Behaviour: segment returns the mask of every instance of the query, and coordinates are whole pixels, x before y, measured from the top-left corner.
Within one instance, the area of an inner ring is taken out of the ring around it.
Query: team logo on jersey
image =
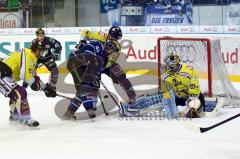
[[[95,47],[97,53],[101,52],[100,51],[100,47],[98,46]]]

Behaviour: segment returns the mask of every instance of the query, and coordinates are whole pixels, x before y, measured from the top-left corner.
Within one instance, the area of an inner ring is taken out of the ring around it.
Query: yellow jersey
[[[200,86],[199,81],[197,77],[197,71],[193,69],[190,65],[186,64],[180,64],[180,65],[177,71],[175,72],[169,71],[171,70],[166,70],[166,71],[162,76],[161,78],[163,85],[166,85],[170,87],[174,90],[174,94],[178,97],[181,98],[196,97],[200,95]]]
[[[103,43],[105,43],[108,39],[108,33],[105,33],[101,31],[92,31],[86,30],[81,32],[80,40],[98,40],[102,42]],[[106,68],[110,67],[114,62],[115,64],[117,60],[120,55],[120,51],[118,52],[113,54],[108,57],[108,62],[105,67]]]
[[[108,38],[108,34],[101,31],[94,31],[84,30],[86,31],[82,31],[81,34],[80,40],[88,40],[86,41],[91,40],[98,40],[104,43],[106,42]]]
[[[21,51],[23,52],[14,52],[10,54],[7,58],[2,61],[11,68],[12,72],[12,79],[16,82],[22,80],[26,82],[32,81],[33,80],[35,75],[36,75],[36,68],[37,58],[31,50],[27,48],[26,48]]]

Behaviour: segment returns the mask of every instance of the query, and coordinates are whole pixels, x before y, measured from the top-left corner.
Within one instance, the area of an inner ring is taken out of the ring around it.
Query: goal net
[[[225,98],[225,106],[239,107],[238,105],[240,102],[240,91],[237,90],[229,79],[229,74],[227,69],[222,59],[220,43],[220,40],[212,40],[200,38],[180,38],[164,37],[162,38],[158,38],[158,78],[159,86],[160,88],[162,70],[163,62],[164,57],[169,53],[173,52],[178,54],[182,62],[182,63],[186,63],[192,66],[198,71],[198,76],[202,93],[206,96],[212,97],[213,96],[219,97],[220,96]]]

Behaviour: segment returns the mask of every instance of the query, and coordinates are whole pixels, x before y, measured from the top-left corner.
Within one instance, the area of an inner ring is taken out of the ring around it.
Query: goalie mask
[[[179,56],[175,53],[170,53],[170,54],[166,56],[164,60],[166,68],[167,69],[169,69],[173,71],[176,70],[176,69],[178,66],[180,62],[180,60]]]

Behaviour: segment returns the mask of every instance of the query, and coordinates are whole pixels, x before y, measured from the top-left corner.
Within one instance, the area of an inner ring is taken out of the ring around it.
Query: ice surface
[[[1,95],[0,101],[1,105],[0,110],[0,159],[14,159],[18,158],[29,159],[117,159],[207,159],[240,159],[240,118],[235,119],[221,126],[203,134],[197,133],[190,130],[185,127],[178,121],[157,120],[144,118],[130,119],[121,118],[117,115],[107,117],[103,115],[99,117],[94,121],[87,120],[71,122],[72,121],[63,121],[55,116],[54,110],[56,102],[63,99],[59,97],[53,98],[46,98],[42,92],[33,92],[28,89],[29,95],[29,102],[31,106],[32,117],[40,122],[40,129],[31,129],[15,123],[9,123],[8,119],[9,115],[8,100]],[[205,127],[220,121],[240,112],[239,108],[233,109],[223,109],[217,118],[194,119],[194,123]],[[113,89],[109,84],[108,88]]]

